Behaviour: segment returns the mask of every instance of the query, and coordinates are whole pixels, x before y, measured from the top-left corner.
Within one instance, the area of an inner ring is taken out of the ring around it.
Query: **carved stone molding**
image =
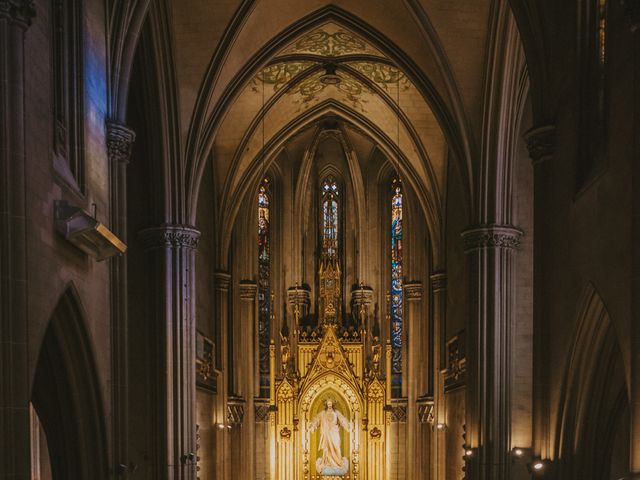
[[[229,273],[222,271],[216,271],[213,275],[214,284],[215,288],[219,290],[228,291],[230,284],[231,280],[231,276]]]
[[[29,0],[0,0],[0,19],[6,19],[10,23],[17,25],[24,29],[28,28],[31,24],[31,20],[35,15],[35,7],[33,2]]]
[[[146,249],[166,247],[171,248],[183,248],[196,249],[199,242],[200,232],[192,227],[184,225],[162,225],[164,226],[142,230],[139,234]]]
[[[479,226],[470,228],[462,233],[465,248],[465,252],[469,252],[480,249],[491,248],[516,249],[520,246],[520,242],[523,232],[519,229],[512,226],[494,225],[481,225]]]
[[[252,280],[241,280],[239,283],[240,299],[250,302],[255,301],[256,297],[257,289],[257,283]]]
[[[288,303],[292,306],[298,305],[299,307],[303,307],[309,305],[310,301],[310,292],[307,286],[296,286],[290,287],[287,291],[287,299]]]
[[[236,397],[232,397],[228,399],[227,410],[227,422],[232,425],[238,425],[242,424],[244,416],[244,399]]]
[[[391,421],[393,422],[406,423],[407,419],[407,409],[406,405],[395,405],[391,407]]]
[[[535,127],[526,132],[524,136],[527,143],[527,148],[533,164],[535,165],[549,159],[553,156],[556,146],[556,133],[554,125],[545,125],[547,126]]]
[[[446,368],[444,372],[445,388],[446,391],[453,389],[465,383],[466,371],[466,357],[465,344],[466,340],[464,331],[463,331],[453,337],[447,342],[446,349],[447,359]]]
[[[264,404],[255,404],[254,408],[255,414],[255,420],[257,423],[268,422],[269,420],[270,406],[266,403]]]
[[[443,272],[436,272],[431,275],[430,278],[432,291],[435,292],[446,290],[447,286],[447,274]]]
[[[434,414],[434,403],[432,398],[420,398],[417,402],[418,410],[417,415],[420,423],[429,423],[433,424],[435,419]]]
[[[406,301],[418,301],[422,299],[423,295],[423,286],[421,282],[417,281],[410,282],[406,282],[403,286],[403,290]]]
[[[109,121],[107,123],[107,150],[110,161],[120,163],[128,163],[130,159],[132,148],[132,146],[136,136],[134,131],[119,122]]]

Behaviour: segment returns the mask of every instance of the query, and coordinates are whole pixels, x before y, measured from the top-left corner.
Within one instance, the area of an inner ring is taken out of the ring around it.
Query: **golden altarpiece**
[[[383,363],[378,322],[368,333],[366,329],[369,301],[373,296],[372,291],[362,285],[352,291],[352,316],[356,324],[346,327],[341,311],[342,300],[341,273],[337,255],[322,255],[319,271],[318,322],[313,328],[302,328],[299,322],[308,307],[309,292],[297,286],[289,290],[288,295],[294,318],[291,331],[285,321],[282,326],[279,352],[272,340],[270,347],[270,407],[269,412],[270,478],[277,480],[383,480],[388,478],[388,434],[391,420],[390,395],[390,372],[391,348],[387,344]],[[328,467],[329,461],[323,463],[329,449],[342,458],[339,467]],[[318,418],[331,414],[333,432],[325,432]],[[279,353],[281,368],[276,372],[276,357]]]

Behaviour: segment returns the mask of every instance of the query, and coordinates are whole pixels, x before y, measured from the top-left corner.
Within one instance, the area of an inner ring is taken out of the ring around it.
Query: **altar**
[[[372,296],[371,290],[361,285],[353,289],[351,322],[347,325],[340,313],[340,273],[336,259],[324,258],[320,270],[320,308],[316,325],[301,325],[300,320],[304,307],[305,290],[297,287],[289,290],[289,300],[294,312],[291,329],[285,321],[281,327],[279,349],[272,339],[270,347],[270,406],[269,410],[270,478],[277,480],[383,480],[387,478],[390,413],[391,346],[380,343],[379,324],[367,320],[367,298]]]

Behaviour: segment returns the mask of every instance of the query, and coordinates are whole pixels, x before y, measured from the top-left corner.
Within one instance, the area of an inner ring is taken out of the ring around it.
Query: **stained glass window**
[[[403,197],[400,180],[394,179],[392,183],[391,210],[391,278],[390,303],[392,362],[392,389],[398,394],[401,387],[402,359],[403,301],[403,273],[402,268],[403,256],[402,245],[403,227],[402,223]]]
[[[332,177],[327,177],[322,184],[322,253],[329,256],[336,256],[338,249],[339,208],[339,194],[340,194],[336,180]]]
[[[259,313],[258,324],[260,391],[261,397],[269,396],[269,370],[270,314],[270,206],[269,180],[265,178],[260,185],[258,193],[258,291]]]

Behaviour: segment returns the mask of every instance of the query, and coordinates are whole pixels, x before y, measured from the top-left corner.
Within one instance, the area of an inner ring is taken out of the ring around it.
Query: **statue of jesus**
[[[350,427],[346,418],[337,410],[333,408],[333,402],[330,398],[325,401],[325,409],[317,414],[313,420],[309,424],[309,432],[313,432],[320,426],[320,439],[318,448],[318,452],[322,451],[322,456],[316,460],[316,472],[321,475],[344,475],[348,473],[349,467],[349,461],[347,457],[342,457],[340,441],[340,426],[350,432]]]

